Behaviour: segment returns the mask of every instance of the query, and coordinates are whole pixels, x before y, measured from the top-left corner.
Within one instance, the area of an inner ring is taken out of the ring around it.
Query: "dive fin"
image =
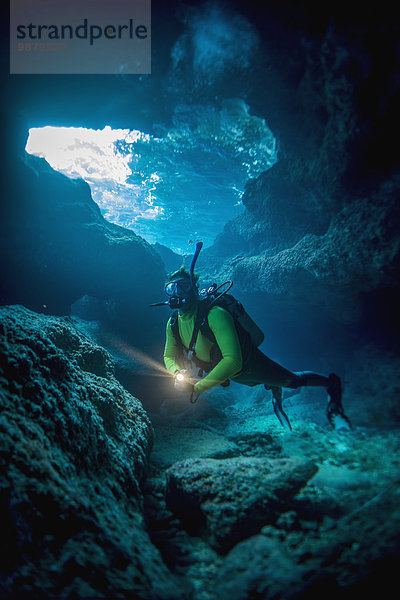
[[[342,387],[340,378],[336,374],[332,373],[329,376],[329,384],[327,389],[328,393],[327,418],[333,429],[338,430],[350,430],[352,429],[350,421],[344,412],[342,402]]]
[[[266,385],[265,388],[271,390],[273,396],[272,401],[273,406],[275,414],[279,421],[282,426],[291,431],[292,431],[292,427],[289,419],[282,406],[282,388],[275,386],[270,386],[269,389]]]
[[[332,414],[331,417],[330,422],[333,428],[337,431],[349,431],[352,429],[351,424],[349,420],[344,413],[342,414]]]

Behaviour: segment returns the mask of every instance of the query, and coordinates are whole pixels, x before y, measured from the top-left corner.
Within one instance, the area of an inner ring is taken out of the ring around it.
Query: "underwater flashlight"
[[[174,376],[174,387],[178,392],[191,393],[193,390],[193,383],[187,371],[183,370],[181,371],[177,371]]]

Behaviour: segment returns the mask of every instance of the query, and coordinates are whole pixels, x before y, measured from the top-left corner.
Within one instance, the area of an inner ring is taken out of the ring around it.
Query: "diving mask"
[[[190,280],[187,278],[182,278],[180,279],[173,280],[166,284],[164,289],[166,294],[170,296],[186,297],[191,294],[192,288]]]
[[[171,309],[182,308],[190,305],[194,297],[191,281],[187,278],[182,278],[178,279],[175,279],[167,283],[164,289],[169,298],[168,303]]]

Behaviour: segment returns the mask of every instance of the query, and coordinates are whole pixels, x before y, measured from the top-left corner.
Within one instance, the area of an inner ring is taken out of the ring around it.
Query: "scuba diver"
[[[198,278],[194,273],[194,266],[202,246],[199,241],[189,272],[184,267],[170,275],[164,288],[169,300],[151,305],[152,306],[167,305],[175,311],[167,323],[164,356],[165,366],[174,378],[174,386],[177,391],[188,392],[192,403],[196,402],[200,394],[218,385],[227,386],[232,381],[249,386],[253,386],[263,384],[266,390],[271,390],[274,411],[282,426],[292,429],[289,419],[282,407],[282,388],[299,388],[303,386],[321,386],[326,388],[328,396],[327,411],[328,421],[334,429],[351,429],[350,421],[344,413],[342,405],[342,389],[340,377],[333,373],[327,376],[311,372],[292,372],[272,360],[260,351],[258,347],[265,336],[237,300],[227,293],[232,286],[232,282],[227,282],[218,287],[215,283],[207,290],[199,291],[197,284]],[[229,285],[223,292],[219,290]],[[195,369],[197,376],[192,376]]]

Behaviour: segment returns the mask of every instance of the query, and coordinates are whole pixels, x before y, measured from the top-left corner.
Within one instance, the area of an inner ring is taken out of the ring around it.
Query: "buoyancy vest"
[[[243,363],[242,370],[245,370],[247,365],[251,359],[254,351],[262,342],[264,338],[264,334],[245,310],[242,304],[238,301],[230,294],[224,294],[214,299],[212,295],[204,299],[200,300],[191,339],[188,350],[188,359],[201,369],[207,372],[211,371],[219,362],[222,358],[222,354],[214,334],[208,322],[208,315],[211,309],[215,306],[225,309],[232,316],[238,337],[241,349]],[[197,358],[195,350],[199,330],[212,344],[210,363],[206,363]],[[180,350],[183,354],[184,350],[183,345],[179,334],[178,311],[175,311],[171,318],[170,324],[172,332]]]

